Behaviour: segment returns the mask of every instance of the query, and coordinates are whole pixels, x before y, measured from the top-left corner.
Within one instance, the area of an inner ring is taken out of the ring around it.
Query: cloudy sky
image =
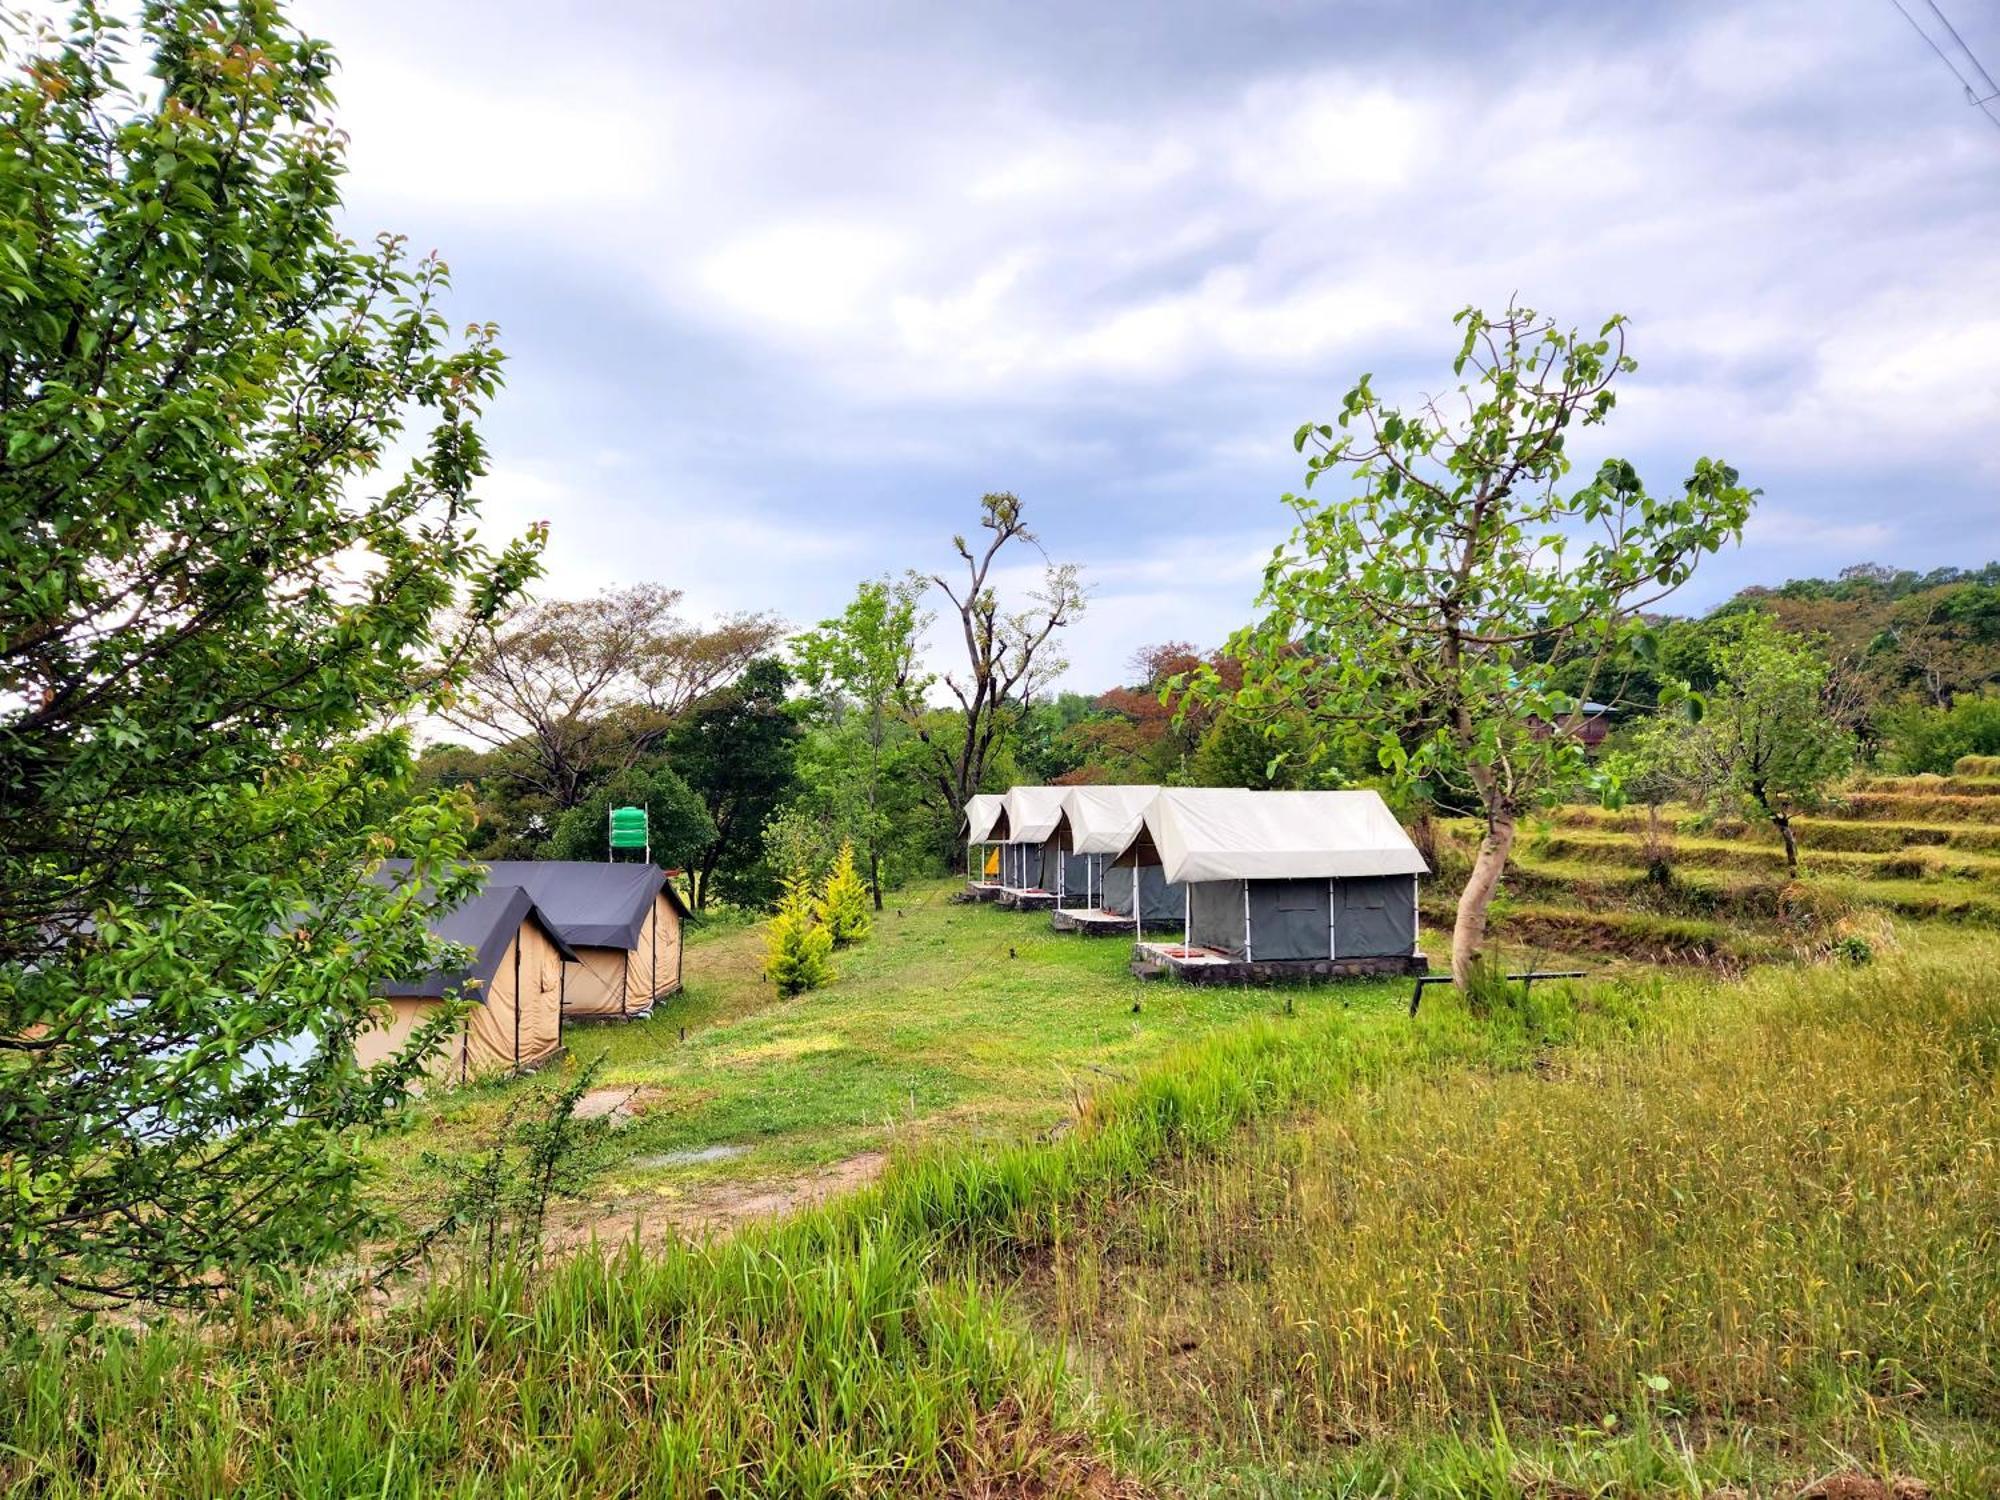
[[[871,573],[942,564],[987,489],[1019,492],[1052,557],[1083,563],[1095,597],[1070,644],[1073,686],[1108,686],[1142,643],[1177,638],[1213,644],[1249,614],[1261,563],[1288,528],[1279,496],[1300,478],[1288,437],[1368,370],[1386,395],[1444,386],[1457,307],[1520,298],[1577,324],[1629,313],[1638,361],[1608,437],[1660,489],[1675,487],[1696,455],[1724,456],[1765,493],[1746,545],[1711,563],[1683,603],[1867,560],[1922,567],[2000,557],[2000,136],[1889,0],[1724,4],[1257,3],[651,4],[636,0],[307,0],[297,13],[341,51],[353,230],[400,229],[453,263],[456,317],[500,322],[511,378],[487,425],[496,460],[487,509],[501,527],[550,520],[549,593],[651,578],[683,588],[697,611],[769,608],[810,624]],[[1982,1],[1939,0],[1974,50],[2000,69],[2000,15]]]

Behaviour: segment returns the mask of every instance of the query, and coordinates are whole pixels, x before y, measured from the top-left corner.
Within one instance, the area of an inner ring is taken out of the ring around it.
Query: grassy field
[[[641,1221],[657,1229],[732,1220],[741,1206],[757,1209],[790,1184],[868,1176],[884,1153],[946,1137],[959,1142],[1016,1139],[1075,1116],[1081,1099],[1188,1040],[1279,1009],[1308,992],[1146,984],[1128,975],[1129,943],[1054,935],[1045,918],[948,901],[955,884],[938,882],[903,891],[880,918],[874,940],[838,956],[839,979],[831,986],[787,1002],[761,979],[762,930],[738,924],[691,938],[684,991],[642,1022],[570,1027],[565,1070],[602,1054],[602,1087],[630,1095],[631,1122],[613,1132],[582,1202],[564,1210],[565,1223],[616,1240]],[[454,1092],[425,1107],[414,1129],[384,1148],[383,1192],[419,1219],[438,1188],[433,1158],[467,1157],[482,1150],[523,1084],[498,1083]],[[1320,989],[1306,1003],[1365,1006],[1408,994],[1408,982]]]
[[[1586,954],[1591,980],[1468,1004],[1439,992],[1412,1021],[1406,981],[1281,991],[1145,986],[1125,975],[1126,944],[1051,935],[1042,919],[947,902],[946,884],[907,891],[829,989],[783,1002],[758,977],[761,934],[739,923],[691,940],[687,992],[642,1024],[571,1031],[569,1069],[597,1050],[630,1118],[605,1139],[564,1228],[600,1235],[601,1252],[439,1275],[386,1305],[339,1305],[320,1292],[263,1300],[212,1326],[168,1325],[88,1345],[24,1336],[0,1368],[0,1492],[39,1497],[173,1495],[1164,1496],[1795,1497],[1812,1480],[1921,1477],[1943,1498],[2000,1495],[2000,935],[1988,927],[2000,825],[1939,815],[1932,799],[1985,793],[1874,785],[1870,802],[1807,828],[1807,880],[1787,884],[1760,832],[1674,821],[1671,880],[1647,871],[1638,816],[1565,808],[1526,838],[1499,917],[1509,961]],[[432,1157],[470,1157],[544,1078],[441,1095],[381,1156],[383,1190],[421,1215],[441,1186]],[[861,1185],[824,1203],[785,1184]]]
[[[2000,1339],[2000,1098],[2000,939],[1949,928],[1869,964],[1548,988],[1482,1019],[1447,998],[1412,1023],[1386,993],[1347,1007],[1326,990],[1297,1009],[1219,1025],[1090,1098],[1076,1126],[1054,1138],[911,1148],[875,1187],[738,1235],[445,1283],[382,1312],[266,1305],[216,1329],[166,1327],[98,1351],[21,1347],[0,1374],[0,1485],[10,1494],[728,1495],[1381,1494],[1490,1495],[1788,1494],[1830,1469],[1919,1474],[1952,1496],[1990,1496],[2000,1482]]]

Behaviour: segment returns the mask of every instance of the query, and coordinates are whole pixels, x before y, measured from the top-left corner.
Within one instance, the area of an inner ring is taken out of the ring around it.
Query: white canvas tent
[[[1417,878],[1429,868],[1378,793],[1371,791],[1254,791],[1239,789],[1168,789],[1151,801],[1117,862],[1138,867],[1157,863],[1166,879],[1185,885],[1184,944],[1245,963],[1272,964],[1413,958],[1417,951]]]
[[[975,885],[996,885],[1000,884],[1001,842],[1005,833],[1005,798],[1003,794],[977,794],[967,802],[964,812],[967,825],[968,880]]]
[[[1090,785],[1068,788],[1057,839],[1064,849],[1059,864],[1063,907],[1127,918],[1136,929],[1145,923],[1180,922],[1185,897],[1179,886],[1169,883],[1158,866],[1115,865],[1114,858],[1132,842],[1147,806],[1161,793],[1157,785]]]
[[[1043,786],[1016,786],[1004,794],[1005,842],[1002,848],[1001,886],[1006,890],[1044,892],[1052,890],[1056,874],[1055,830],[1063,812],[1063,799],[1071,788]]]

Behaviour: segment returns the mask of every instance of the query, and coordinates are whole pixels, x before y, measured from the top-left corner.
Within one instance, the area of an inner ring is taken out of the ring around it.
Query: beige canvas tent
[[[357,1058],[366,1067],[398,1052],[449,992],[456,990],[477,1001],[444,1049],[434,1057],[429,1069],[435,1078],[456,1082],[539,1067],[559,1053],[562,1043],[562,994],[566,969],[575,956],[539,911],[529,893],[517,885],[489,885],[469,901],[432,921],[436,935],[473,951],[470,967],[456,973],[435,973],[385,986],[381,993],[383,1019],[356,1039]]]
[[[644,1017],[659,1000],[678,992],[682,985],[683,925],[686,909],[668,878],[653,864],[570,861],[497,861],[487,864],[489,881],[518,885],[529,892],[541,912],[577,957],[566,978],[564,1015],[571,1020],[615,1020]]]

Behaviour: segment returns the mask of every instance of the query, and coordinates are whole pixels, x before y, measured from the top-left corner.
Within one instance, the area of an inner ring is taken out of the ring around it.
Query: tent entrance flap
[[[1387,876],[1333,881],[1333,933],[1340,958],[1401,956],[1413,952],[1417,940],[1414,876]]]
[[[1249,919],[1254,939],[1254,957],[1259,961],[1292,961],[1330,959],[1330,882],[1317,878],[1253,880],[1249,884]]]
[[[1186,887],[1184,914],[1189,941],[1193,946],[1210,948],[1236,958],[1244,957],[1244,922],[1245,908],[1242,881],[1196,881]]]

